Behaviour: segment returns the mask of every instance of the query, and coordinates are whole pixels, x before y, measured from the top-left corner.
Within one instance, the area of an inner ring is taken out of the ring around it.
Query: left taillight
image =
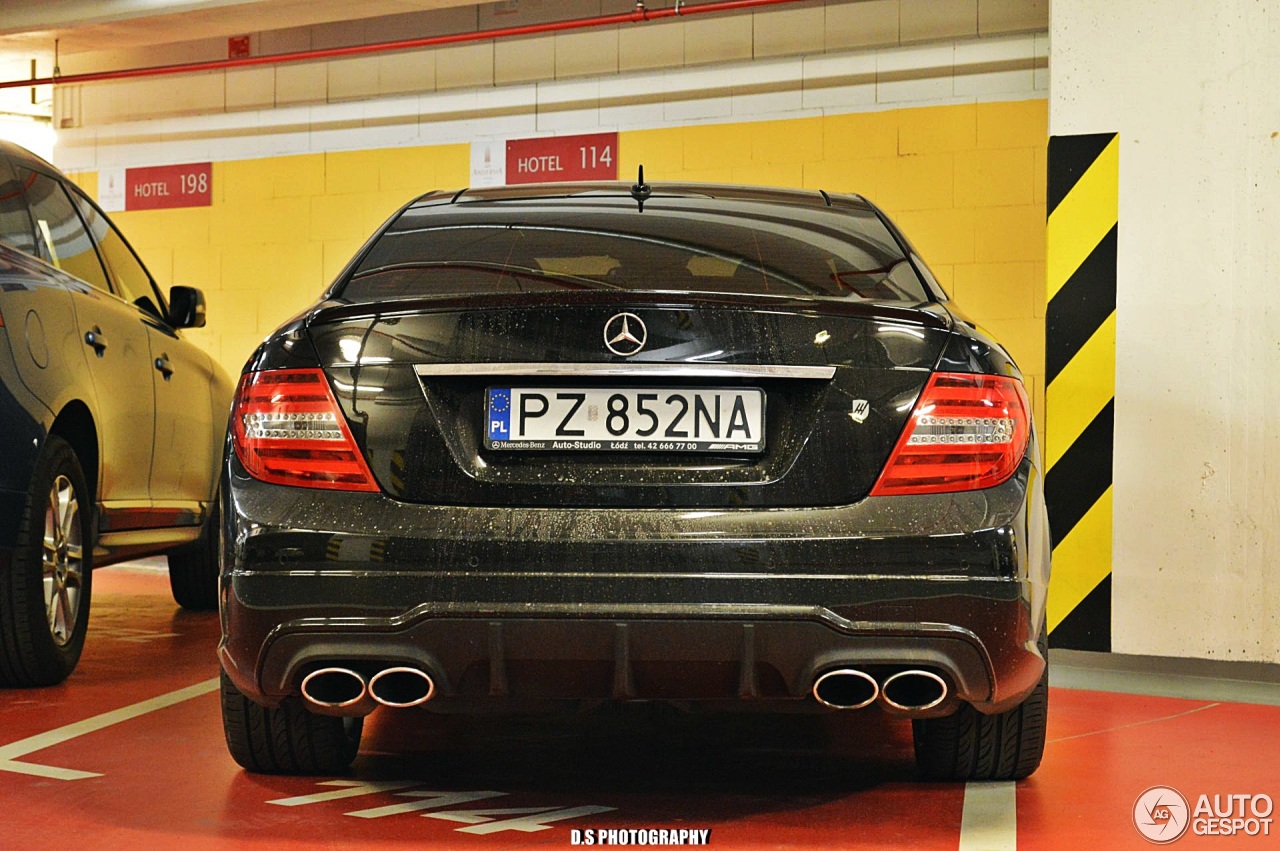
[[[234,447],[239,461],[253,477],[269,483],[323,489],[376,492],[379,488],[356,444],[322,370],[315,368],[271,370],[244,374],[239,384],[232,413],[232,435]]]
[[[1003,483],[1014,473],[1027,451],[1030,433],[1030,408],[1021,380],[1006,376],[958,373],[935,373],[930,377],[893,452],[873,490],[872,496],[955,492],[987,488]]]

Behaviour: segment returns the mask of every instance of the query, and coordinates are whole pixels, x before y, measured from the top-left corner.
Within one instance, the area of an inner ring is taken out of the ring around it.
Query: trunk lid
[[[948,337],[950,318],[943,308],[792,298],[588,291],[389,301],[378,304],[326,304],[314,313],[307,332],[379,485],[392,496],[409,502],[484,506],[736,508],[844,505],[863,498],[875,483]],[[761,452],[599,451],[511,451],[485,447],[488,390],[523,387],[589,389],[761,389],[764,394],[764,444]],[[624,311],[641,319],[648,334],[641,351],[621,358],[606,347],[605,325]],[[533,365],[550,365],[554,374],[539,374]]]

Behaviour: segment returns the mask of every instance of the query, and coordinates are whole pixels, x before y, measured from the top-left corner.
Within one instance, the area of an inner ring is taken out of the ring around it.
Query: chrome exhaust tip
[[[312,672],[303,679],[301,686],[302,697],[309,709],[319,714],[360,716],[368,714],[372,709],[365,680],[358,672],[340,667],[325,667]]]
[[[854,669],[838,669],[827,672],[816,679],[813,686],[812,692],[816,700],[826,706],[838,709],[859,709],[874,703],[879,694],[879,687],[875,679],[865,672]]]
[[[368,685],[369,693],[377,703],[387,707],[402,708],[416,706],[426,702],[434,696],[435,686],[433,679],[427,674],[419,669],[408,667],[393,667],[382,670],[373,676]]]
[[[897,673],[887,678],[881,688],[881,697],[885,704],[893,709],[905,712],[922,712],[938,706],[948,697],[949,687],[943,678],[929,671],[914,669]]]

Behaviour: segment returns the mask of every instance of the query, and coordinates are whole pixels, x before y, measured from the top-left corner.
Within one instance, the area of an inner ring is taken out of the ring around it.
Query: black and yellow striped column
[[[1048,148],[1046,369],[1045,486],[1053,544],[1053,564],[1047,612],[1051,646],[1104,651],[1111,650],[1112,490],[1116,337],[1116,276],[1118,221],[1118,136],[1112,133],[1051,137]]]

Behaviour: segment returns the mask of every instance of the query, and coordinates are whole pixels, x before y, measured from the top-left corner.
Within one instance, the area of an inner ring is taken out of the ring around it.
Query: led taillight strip
[[[233,444],[240,462],[253,477],[270,483],[315,488],[375,492],[379,488],[360,451],[322,371],[317,368],[276,370],[248,373],[242,377],[237,393],[232,418]]]
[[[1003,483],[1014,473],[1026,453],[1030,434],[1030,409],[1022,383],[1016,377],[953,373],[934,373],[922,392],[911,416],[871,495],[894,495],[950,492],[982,489]]]

